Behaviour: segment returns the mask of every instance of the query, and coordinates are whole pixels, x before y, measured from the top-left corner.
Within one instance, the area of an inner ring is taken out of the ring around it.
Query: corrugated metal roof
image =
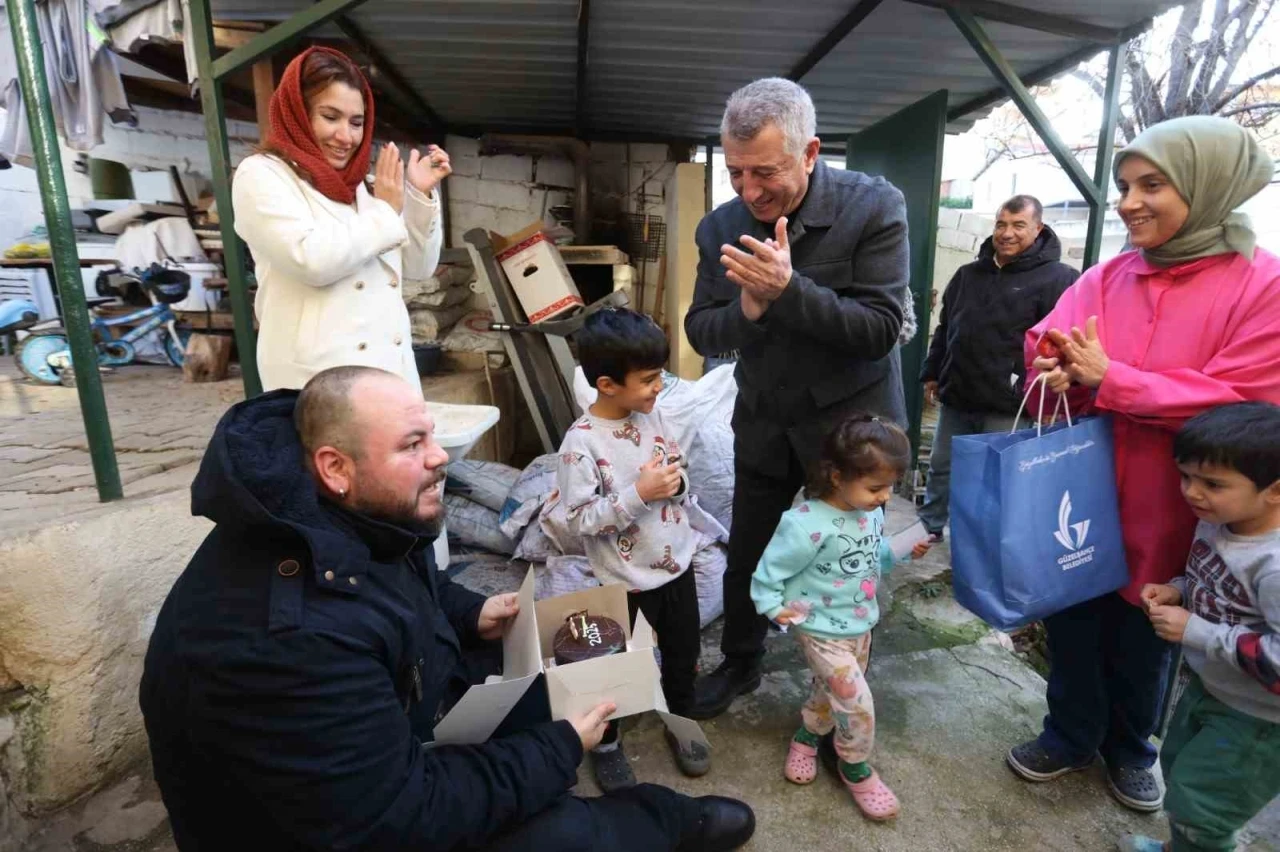
[[[584,117],[587,133],[698,140],[716,135],[724,102],[734,89],[758,77],[785,75],[857,5],[853,0],[811,0],[783,3],[754,0],[591,0]],[[562,132],[573,128],[576,118],[578,0],[369,0],[349,15],[451,128]],[[964,131],[991,108],[996,82],[944,11],[898,0],[885,0],[800,80],[815,98],[821,135],[834,143],[939,89],[948,89],[951,110],[967,104],[976,108],[948,124],[952,132]],[[1181,4],[1167,0],[1004,0],[1001,6],[1120,31]],[[982,21],[991,39],[1021,76],[1056,65],[1090,47],[1087,41],[1003,22]],[[310,4],[296,0],[213,0],[216,18],[278,20]]]

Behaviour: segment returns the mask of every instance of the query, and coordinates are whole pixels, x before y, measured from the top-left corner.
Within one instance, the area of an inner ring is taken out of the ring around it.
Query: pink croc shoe
[[[792,738],[790,745],[784,770],[784,777],[790,782],[801,785],[811,784],[815,780],[817,773],[817,750]]]
[[[855,802],[864,815],[869,819],[875,821],[886,821],[896,817],[900,809],[900,803],[896,796],[882,781],[877,772],[873,770],[871,776],[860,782],[850,782],[841,775],[841,779],[852,795]]]

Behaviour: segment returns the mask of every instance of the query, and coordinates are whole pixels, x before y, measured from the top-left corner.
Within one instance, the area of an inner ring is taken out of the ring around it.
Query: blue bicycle
[[[109,277],[107,286],[126,300],[130,291],[141,291],[152,305],[125,315],[107,318],[95,314],[91,323],[99,365],[106,367],[124,366],[136,361],[135,343],[155,331],[160,331],[167,359],[174,366],[181,367],[191,331],[177,326],[177,319],[170,306],[185,299],[190,289],[190,276],[182,270],[162,267],[157,264],[140,275],[115,272]],[[22,373],[35,382],[50,385],[63,384],[71,375],[72,362],[69,343],[64,329],[35,330],[16,345],[15,358]],[[114,337],[113,329],[132,325],[136,327],[121,337]]]

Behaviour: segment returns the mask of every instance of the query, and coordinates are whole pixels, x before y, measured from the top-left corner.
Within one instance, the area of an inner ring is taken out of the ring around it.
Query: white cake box
[[[557,720],[577,716],[607,701],[617,704],[614,719],[655,710],[672,733],[686,748],[692,741],[710,747],[698,723],[669,713],[654,652],[654,633],[641,612],[630,628],[626,586],[613,584],[534,602],[534,574],[531,568],[519,592],[520,610],[503,639],[504,674],[490,677],[485,684],[472,686],[434,729],[434,744],[474,744],[486,741],[532,685],[539,674],[545,674],[552,719]],[[552,646],[554,636],[570,614],[583,610],[618,621],[627,639],[625,652],[566,665],[554,665]]]
[[[558,249],[541,231],[542,223],[536,222],[510,237],[490,233],[496,258],[502,266],[530,323],[536,323],[579,310],[585,304]]]

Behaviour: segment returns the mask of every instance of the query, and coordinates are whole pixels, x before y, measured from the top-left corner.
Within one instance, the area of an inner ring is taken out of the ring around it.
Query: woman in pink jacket
[[[1269,183],[1274,165],[1247,131],[1226,119],[1190,116],[1150,127],[1116,156],[1113,174],[1121,195],[1118,209],[1134,249],[1087,271],[1062,297],[1052,313],[1026,335],[1026,358],[1053,391],[1069,393],[1073,411],[1113,417],[1116,477],[1130,584],[1118,592],[1079,605],[1046,619],[1050,671],[1047,695],[1049,710],[1041,736],[1009,750],[1009,766],[1029,781],[1046,781],[1088,766],[1099,753],[1106,763],[1110,789],[1122,804],[1139,811],[1159,811],[1163,797],[1150,769],[1157,755],[1149,740],[1156,728],[1172,648],[1156,636],[1140,606],[1138,593],[1145,583],[1164,583],[1183,570],[1197,520],[1181,496],[1179,474],[1172,457],[1173,434],[1187,419],[1216,406],[1252,399],[1280,403],[1280,258],[1257,247],[1247,217],[1232,212]],[[1060,358],[1036,352],[1043,336],[1058,346]]]

